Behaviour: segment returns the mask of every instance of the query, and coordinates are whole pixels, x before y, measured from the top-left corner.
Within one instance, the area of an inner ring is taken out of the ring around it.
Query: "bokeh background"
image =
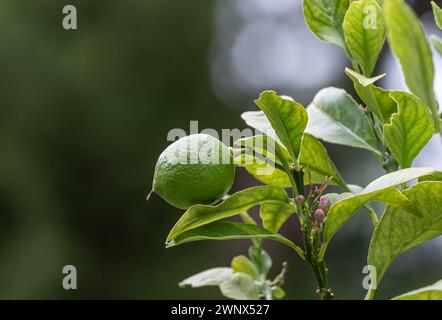
[[[249,243],[245,241],[195,243],[165,250],[164,237],[183,212],[173,208],[156,196],[146,203],[145,196],[149,190],[157,157],[167,145],[166,134],[173,128],[189,129],[189,120],[199,120],[200,129],[246,128],[240,117],[241,112],[256,109],[252,102],[262,89],[274,89],[307,105],[318,90],[325,86],[337,86],[353,91],[343,72],[347,62],[339,48],[316,39],[305,26],[299,0],[189,0],[185,1],[157,0],[58,1],[54,0],[1,0],[0,6],[0,298],[40,298],[77,299],[81,298],[204,299],[221,297],[216,288],[196,289],[179,289],[177,283],[189,275],[208,268],[228,265],[232,256],[245,252]],[[339,299],[357,299],[364,296],[362,270],[372,229],[367,215],[359,214],[334,239],[327,256],[331,285]],[[441,278],[442,256],[442,241],[437,239],[400,257],[394,264],[383,281],[378,298],[388,298],[405,291],[432,283]],[[273,276],[277,274],[283,261],[289,261],[290,267],[285,288],[289,299],[315,298],[315,284],[309,270],[290,250],[279,244],[265,243],[274,258]],[[328,145],[331,156],[348,182],[364,185],[382,172],[376,160],[367,152]],[[388,72],[384,85],[392,89],[404,88],[395,60],[385,51],[377,72]],[[78,11],[78,31],[64,31],[61,26],[63,5],[75,4]],[[433,141],[416,163],[441,167],[440,141]],[[65,291],[62,287],[62,267],[68,264],[76,265],[78,272],[78,290]],[[437,32],[429,12],[429,1],[418,0],[414,4],[429,32]],[[239,170],[235,190],[257,183],[253,178]],[[294,218],[284,227],[283,234],[300,243]],[[437,91],[442,98],[442,62],[437,60]]]

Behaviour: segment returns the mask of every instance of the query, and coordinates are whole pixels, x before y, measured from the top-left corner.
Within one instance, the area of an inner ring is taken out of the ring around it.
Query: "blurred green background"
[[[246,252],[248,241],[195,243],[165,250],[164,237],[183,212],[173,208],[156,196],[146,203],[145,198],[149,190],[157,157],[168,144],[165,137],[171,128],[189,129],[189,120],[199,120],[200,129],[245,128],[239,113],[253,109],[252,99],[263,89],[276,89],[306,104],[323,85],[352,88],[343,74],[345,59],[337,48],[320,42],[309,33],[300,16],[300,8],[296,0],[273,1],[195,0],[180,1],[152,0],[99,1],[1,0],[0,8],[0,184],[0,298],[50,298],[73,299],[86,298],[197,299],[220,298],[217,288],[197,289],[179,289],[177,283],[189,275],[208,268],[228,265],[232,256]],[[368,217],[360,213],[333,241],[328,254],[331,284],[338,298],[363,298],[362,275],[371,229]],[[434,242],[411,251],[395,263],[383,282],[379,297],[388,298],[404,291],[432,283],[439,279],[442,262],[440,255],[441,242]],[[309,269],[288,249],[279,244],[265,243],[275,262],[272,274],[277,274],[283,261],[289,261],[290,268],[285,288],[289,299],[315,298],[315,285]],[[365,152],[330,146],[330,154],[348,182],[364,185],[382,173],[375,159]],[[280,41],[296,44],[301,51],[324,52],[323,56],[296,56],[296,47],[282,58],[276,43],[263,44],[260,35],[275,32],[275,41],[281,14],[285,20],[284,31],[294,30]],[[63,5],[75,4],[78,11],[78,31],[66,31],[61,27]],[[76,265],[78,272],[78,290],[65,291],[62,287],[62,267],[69,264]],[[235,190],[257,183],[239,170]],[[283,233],[299,243],[295,220],[284,227]],[[321,63],[325,69],[335,66],[326,77],[322,69],[302,70],[304,62],[308,67]],[[257,33],[240,32],[268,18],[273,22],[259,26]],[[266,50],[255,49],[248,35],[257,36]],[[266,54],[274,54],[276,66],[266,62]],[[280,65],[284,57],[297,65]],[[425,3],[418,11],[424,15],[429,3]],[[257,56],[263,58],[262,63],[251,64]],[[259,73],[249,75],[244,66]],[[297,39],[310,39],[308,43]]]

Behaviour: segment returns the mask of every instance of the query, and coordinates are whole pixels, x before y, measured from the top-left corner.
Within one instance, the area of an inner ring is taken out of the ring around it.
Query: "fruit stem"
[[[148,194],[146,197],[146,201],[150,201],[149,200],[151,196],[155,191],[152,189]]]

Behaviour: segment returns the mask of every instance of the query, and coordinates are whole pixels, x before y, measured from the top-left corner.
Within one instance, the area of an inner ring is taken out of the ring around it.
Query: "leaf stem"
[[[378,224],[379,219],[375,211],[372,209],[367,205],[365,205],[365,209],[366,209],[371,220],[374,227]]]

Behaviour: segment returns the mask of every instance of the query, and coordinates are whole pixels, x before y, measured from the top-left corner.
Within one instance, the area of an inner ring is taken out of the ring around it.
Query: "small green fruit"
[[[181,209],[186,209],[196,204],[211,204],[221,199],[231,188],[234,182],[235,170],[231,153],[227,146],[217,139],[209,135],[203,134],[194,134],[180,139],[169,146],[160,156],[156,165],[153,184],[153,190],[169,203]]]

